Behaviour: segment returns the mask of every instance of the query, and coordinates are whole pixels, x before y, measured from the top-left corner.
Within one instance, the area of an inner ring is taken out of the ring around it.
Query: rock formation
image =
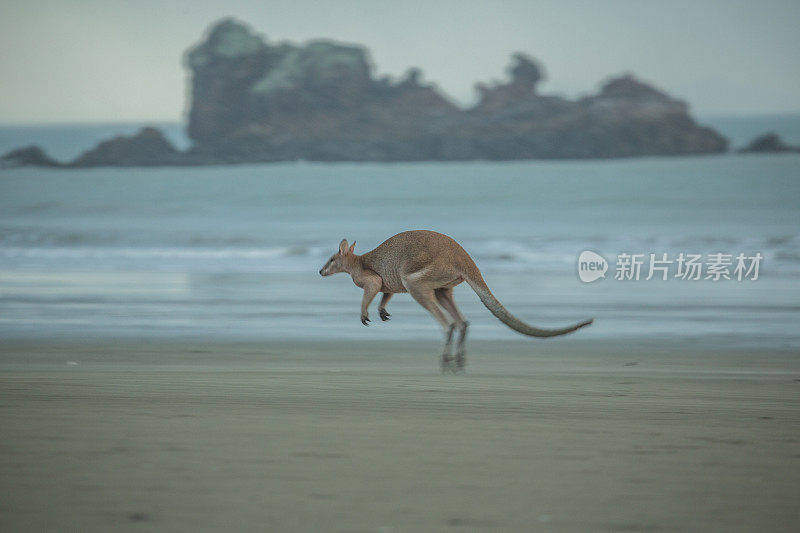
[[[745,147],[737,151],[740,153],[773,153],[800,152],[800,147],[795,147],[788,145],[775,133],[766,133],[755,138]]]
[[[457,116],[461,111],[430,87],[419,82],[419,71],[413,71],[397,84],[373,77],[366,49],[321,40],[302,46],[287,44],[268,45],[239,23],[227,19],[215,26],[205,41],[188,52],[187,63],[192,73],[192,101],[189,116],[189,136],[196,143],[192,152],[196,157],[234,161],[263,161],[293,159],[344,160],[433,159],[437,156],[423,138],[438,121]]]
[[[151,127],[145,127],[133,136],[119,136],[107,141],[101,142],[94,148],[84,153],[67,165],[75,167],[115,166],[160,166],[177,164],[185,161],[182,154],[172,146],[159,130]]]
[[[364,48],[322,41],[301,45],[267,43],[237,21],[225,20],[213,27],[206,40],[189,52],[187,62],[192,72],[193,92],[188,131],[195,144],[191,153],[206,160],[263,161],[291,159],[384,161],[617,157],[649,155],[671,155],[721,152],[727,150],[727,141],[711,129],[698,126],[689,115],[687,105],[627,75],[608,82],[597,95],[575,101],[538,94],[537,85],[544,77],[540,66],[523,54],[514,54],[509,82],[488,87],[479,84],[480,100],[473,108],[462,110],[451,103],[433,87],[420,82],[421,72],[413,70],[397,84],[374,76]]]
[[[314,41],[306,44],[270,43],[239,22],[227,18],[213,25],[204,40],[187,52],[185,62],[191,74],[191,98],[187,131],[194,145],[186,152],[177,152],[158,131],[148,128],[133,137],[119,137],[103,143],[82,155],[67,166],[214,164],[294,160],[339,161],[497,160],[549,158],[596,158],[717,153],[727,151],[727,140],[710,128],[699,126],[691,117],[686,104],[628,75],[607,81],[598,94],[575,100],[540,94],[537,87],[544,77],[542,69],[532,58],[516,53],[509,69],[510,81],[489,86],[478,84],[479,102],[467,110],[454,105],[431,84],[423,82],[421,71],[412,68],[400,81],[376,76],[365,48],[328,41]],[[44,154],[29,154],[28,164],[50,161]]]
[[[25,166],[57,167],[62,165],[48,156],[41,147],[35,145],[31,145],[21,148],[12,150],[0,157],[0,168],[11,168]]]

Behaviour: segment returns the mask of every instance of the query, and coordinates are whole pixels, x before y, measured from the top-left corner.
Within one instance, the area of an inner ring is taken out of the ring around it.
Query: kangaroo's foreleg
[[[382,321],[388,321],[391,315],[386,311],[386,306],[394,293],[388,293],[384,292],[378,308],[379,314]]]
[[[464,317],[458,308],[454,300],[452,288],[442,288],[434,290],[438,302],[452,317],[455,321],[455,326],[459,333],[455,355],[457,366],[462,369],[465,367],[465,344],[467,331],[469,323]]]
[[[449,367],[451,359],[452,342],[455,325],[454,321],[448,316],[445,313],[438,303],[434,289],[429,285],[422,283],[415,283],[412,281],[404,279],[402,283],[414,299],[422,306],[431,313],[443,329],[445,342],[442,354],[442,367],[443,371]]]
[[[368,326],[370,321],[368,314],[368,308],[371,303],[382,287],[382,280],[380,276],[374,275],[364,280],[363,285],[364,290],[361,307],[361,321],[363,325]]]

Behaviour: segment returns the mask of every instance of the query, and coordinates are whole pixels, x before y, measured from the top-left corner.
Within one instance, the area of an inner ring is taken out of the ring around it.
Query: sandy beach
[[[466,375],[439,374],[436,343],[212,343],[181,341],[0,341],[0,531],[329,531],[798,531],[800,517],[800,357],[789,349],[713,351],[684,344],[669,345],[594,343],[566,339],[555,342],[473,342]]]

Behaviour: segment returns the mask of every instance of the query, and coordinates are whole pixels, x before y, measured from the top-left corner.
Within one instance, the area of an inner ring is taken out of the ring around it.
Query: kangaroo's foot
[[[450,358],[443,355],[441,359],[441,372],[444,374],[448,373],[452,364],[452,362]]]
[[[441,372],[444,374],[452,373],[454,374],[458,372],[457,363],[455,359],[451,356],[443,354],[441,360]]]
[[[379,314],[382,321],[388,321],[390,316],[391,316],[385,309],[381,308],[379,308]]]
[[[461,372],[465,371],[466,363],[466,356],[464,350],[456,351],[455,357],[455,361],[456,371]]]
[[[445,334],[445,342],[441,358],[442,362],[442,372],[445,373],[449,372],[456,373],[455,359],[453,355],[453,336],[455,329],[455,324],[450,324]]]
[[[465,364],[456,360],[452,358],[446,361],[442,359],[441,371],[444,375],[449,373],[456,374],[463,373],[465,370]]]
[[[466,362],[465,345],[467,330],[470,323],[463,319],[459,327],[459,337],[456,346],[456,350],[455,357],[457,369],[462,372],[465,370]]]

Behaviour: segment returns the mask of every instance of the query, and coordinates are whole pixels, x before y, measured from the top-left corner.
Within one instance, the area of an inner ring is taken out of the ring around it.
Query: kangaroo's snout
[[[348,271],[348,261],[352,262],[353,258],[355,257],[353,253],[355,242],[348,246],[347,240],[342,240],[338,252],[332,255],[319,271],[320,275],[326,277],[341,272]]]

